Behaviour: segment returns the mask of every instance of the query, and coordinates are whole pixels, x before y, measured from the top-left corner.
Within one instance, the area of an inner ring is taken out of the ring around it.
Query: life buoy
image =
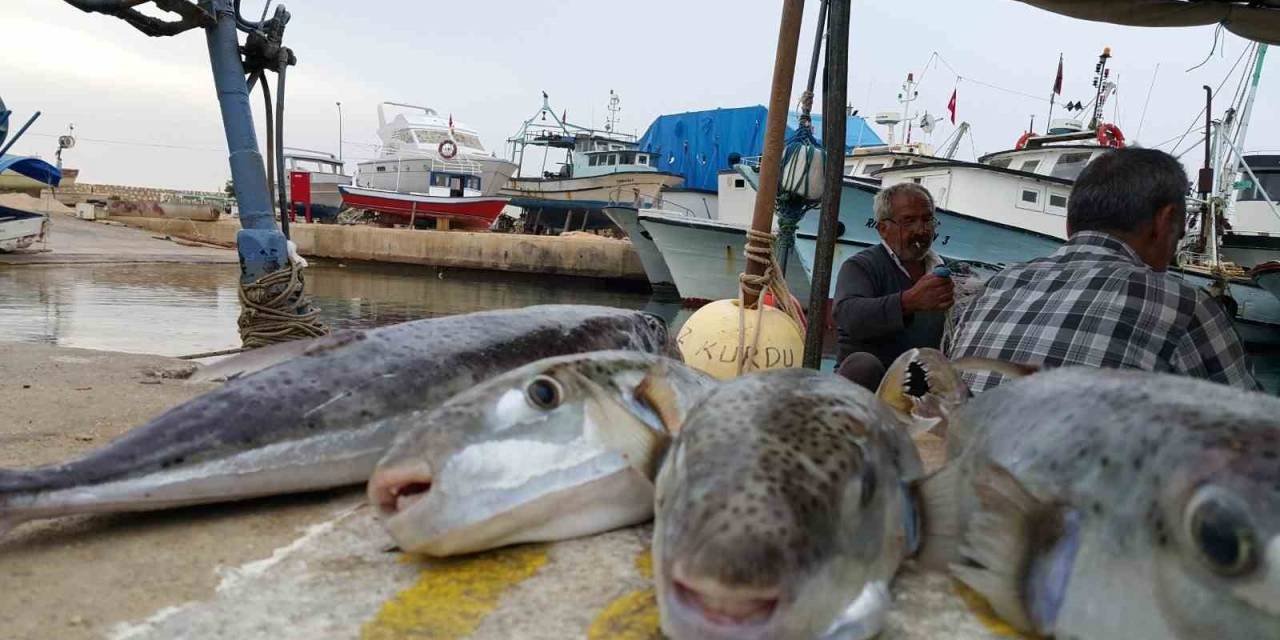
[[[1116,125],[1108,123],[1098,127],[1097,132],[1097,140],[1100,145],[1119,149],[1125,147],[1125,139],[1123,133]]]
[[[455,142],[451,140],[443,140],[438,146],[438,152],[444,159],[448,160],[454,158],[457,153],[457,146]]]
[[[1021,136],[1018,140],[1015,146],[1015,149],[1021,149],[1025,148],[1027,144],[1031,137],[1038,135],[1032,131],[1028,131]]]

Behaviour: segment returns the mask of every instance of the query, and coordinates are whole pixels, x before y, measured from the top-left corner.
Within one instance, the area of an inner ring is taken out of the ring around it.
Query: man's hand
[[[904,313],[909,313],[935,311],[942,311],[951,307],[954,302],[954,285],[950,278],[942,277],[927,272],[923,277],[901,295],[901,304]]]

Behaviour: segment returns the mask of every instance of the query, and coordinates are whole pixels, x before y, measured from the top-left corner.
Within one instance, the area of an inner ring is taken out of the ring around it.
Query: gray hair
[[[1160,209],[1171,204],[1183,210],[1188,187],[1188,178],[1181,164],[1174,156],[1159,150],[1147,148],[1126,148],[1106,152],[1093,159],[1078,176],[1068,202],[1067,224],[1072,233],[1082,231],[1110,231],[1129,232],[1150,221]]]
[[[919,184],[912,182],[901,182],[880,190],[875,197],[873,204],[875,222],[893,219],[893,211],[892,204],[895,197],[902,195],[918,198],[925,202],[931,212],[935,210],[935,203],[929,191]]]

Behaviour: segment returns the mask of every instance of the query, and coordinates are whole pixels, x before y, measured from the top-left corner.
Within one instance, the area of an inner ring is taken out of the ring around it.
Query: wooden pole
[[[814,258],[803,366],[817,370],[820,365],[827,318],[828,299],[842,191],[847,117],[845,111],[847,94],[850,0],[829,0],[823,98],[823,136],[825,151],[825,183]]]
[[[758,188],[752,220],[752,230],[766,234],[771,231],[779,184],[781,159],[784,149],[786,123],[791,96],[803,12],[804,0],[783,0],[782,10],[770,100],[768,106],[763,153],[761,160]],[[746,274],[757,276],[764,275],[765,266],[749,259],[746,266]],[[758,296],[744,291],[744,303],[747,308],[754,308]],[[748,244],[759,250],[766,249],[763,244],[751,237]]]

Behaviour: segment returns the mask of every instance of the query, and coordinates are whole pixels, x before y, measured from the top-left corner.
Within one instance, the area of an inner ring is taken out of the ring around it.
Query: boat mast
[[[1232,170],[1229,175],[1232,182],[1223,186],[1230,189],[1230,195],[1226,197],[1226,215],[1230,215],[1238,198],[1239,190],[1232,188],[1245,168],[1243,153],[1256,95],[1260,82],[1260,78],[1268,45],[1264,43],[1258,43],[1256,53],[1256,59],[1250,85],[1240,113],[1239,127],[1236,133],[1234,148],[1239,150],[1235,163],[1231,164]]]
[[[903,107],[902,113],[904,130],[904,144],[910,145],[911,129],[913,119],[909,113],[910,104],[918,97],[917,84],[914,80],[913,73],[909,72],[906,80],[902,86],[904,91],[899,94],[898,98]]]
[[[1096,75],[1092,85],[1097,89],[1095,96],[1095,104],[1094,113],[1089,128],[1095,131],[1100,124],[1103,114],[1103,107],[1107,85],[1106,78],[1109,77],[1109,69],[1106,68],[1108,60],[1111,56],[1111,51],[1110,47],[1105,47],[1103,52],[1099,57],[1099,61],[1095,67]]]

